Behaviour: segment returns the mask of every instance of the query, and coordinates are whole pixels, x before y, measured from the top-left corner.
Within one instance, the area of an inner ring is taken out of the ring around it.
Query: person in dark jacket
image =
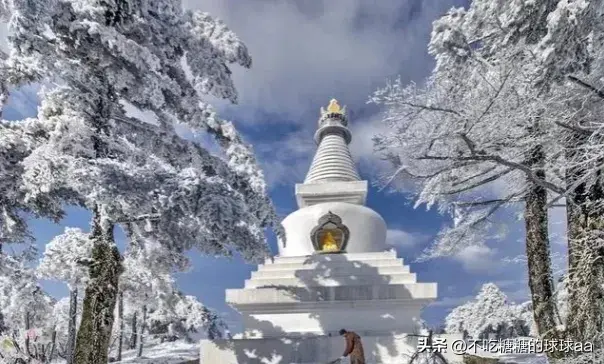
[[[360,336],[354,332],[341,329],[338,333],[345,338],[346,348],[341,358],[339,359],[344,359],[345,357],[350,356],[350,364],[365,364],[365,360],[363,347]]]

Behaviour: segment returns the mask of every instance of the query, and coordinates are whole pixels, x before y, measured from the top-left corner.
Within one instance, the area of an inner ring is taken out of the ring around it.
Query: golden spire
[[[329,104],[327,108],[327,111],[330,113],[341,113],[341,110],[340,105],[339,105],[337,100],[336,99],[332,99]]]

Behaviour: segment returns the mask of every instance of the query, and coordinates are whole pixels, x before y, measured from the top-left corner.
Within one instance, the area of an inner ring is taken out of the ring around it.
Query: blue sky
[[[252,70],[234,69],[235,83],[241,96],[238,105],[214,102],[222,116],[233,120],[254,148],[268,180],[271,195],[280,215],[284,216],[295,210],[294,184],[303,180],[316,146],[312,139],[320,107],[334,97],[348,107],[353,138],[351,149],[363,177],[371,182],[383,167],[372,152],[371,136],[385,129],[379,122],[379,110],[366,104],[367,96],[389,79],[400,75],[404,81],[422,82],[434,64],[426,50],[432,22],[452,6],[464,6],[465,0],[408,0],[369,2],[361,0],[299,1],[232,0],[184,1],[185,6],[204,10],[223,19],[246,43],[253,57]],[[456,256],[422,263],[412,263],[415,256],[425,248],[447,219],[422,207],[414,209],[406,193],[390,194],[371,188],[367,205],[384,216],[389,228],[388,239],[422,282],[438,282],[439,300],[424,310],[424,318],[433,325],[441,322],[448,311],[472,297],[483,283],[495,282],[515,301],[527,300],[526,269],[524,263],[506,263],[506,258],[522,254],[523,225],[514,217],[515,210],[503,212],[497,217],[509,230],[504,240],[465,250]],[[185,293],[196,295],[203,303],[227,313],[229,323],[237,329],[237,314],[224,304],[224,289],[240,288],[255,267],[236,259],[204,257],[192,252],[193,270],[178,276],[178,284]],[[68,225],[88,229],[89,215],[85,210],[71,209],[60,225],[33,219],[31,226],[41,247]],[[12,94],[5,118],[12,119],[35,115],[36,102],[34,86]],[[552,215],[553,247],[563,251],[563,212],[554,211]],[[53,296],[66,295],[66,286],[47,282],[45,286]],[[276,242],[270,237],[271,249],[276,252]]]

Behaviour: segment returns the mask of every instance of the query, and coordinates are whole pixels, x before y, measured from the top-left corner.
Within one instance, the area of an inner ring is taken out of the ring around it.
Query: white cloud
[[[469,296],[453,297],[444,297],[440,299],[429,304],[430,307],[437,307],[450,308],[459,306],[465,303],[474,299],[476,297],[472,296],[467,295]]]
[[[425,234],[419,233],[413,233],[407,232],[403,230],[397,229],[387,229],[387,244],[396,247],[413,247],[426,241],[430,236]]]
[[[239,95],[239,105],[233,106],[223,102],[214,102],[220,112],[232,114],[237,123],[264,124],[268,122],[289,123],[299,127],[298,131],[284,137],[284,141],[251,141],[271,149],[271,153],[258,153],[269,185],[296,183],[303,179],[314,151],[312,140],[320,107],[335,97],[348,107],[353,135],[352,153],[356,160],[360,161],[364,171],[371,172],[380,165],[373,155],[371,137],[380,130],[379,124],[369,116],[357,115],[365,107],[368,96],[388,79],[396,76],[404,69],[403,78],[421,81],[430,67],[426,50],[432,22],[452,5],[452,1],[427,0],[383,1],[369,3],[362,0],[352,0],[341,2],[316,0],[311,2],[260,0],[249,1],[227,0],[184,0],[185,7],[206,11],[222,19],[246,44],[253,58],[251,70],[233,67],[233,76]]]
[[[454,259],[461,263],[464,269],[473,273],[493,273],[498,272],[501,267],[501,264],[495,260],[496,251],[489,247],[482,245],[473,245],[465,248],[455,255]]]
[[[187,7],[203,10],[221,18],[241,37],[248,47],[253,59],[252,70],[233,69],[235,82],[240,94],[240,104],[242,108],[252,110],[263,109],[270,112],[275,112],[302,123],[313,122],[299,118],[308,113],[318,113],[319,107],[335,97],[352,106],[364,104],[376,83],[383,83],[386,77],[396,76],[402,64],[410,74],[425,69],[426,35],[431,31],[431,22],[450,6],[446,2],[433,0],[423,1],[383,1],[368,3],[362,0],[305,2],[258,0],[254,1],[222,0],[201,1],[189,0],[184,2]]]

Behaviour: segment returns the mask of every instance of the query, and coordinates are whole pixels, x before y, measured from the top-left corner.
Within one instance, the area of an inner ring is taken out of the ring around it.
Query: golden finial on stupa
[[[341,107],[336,99],[332,99],[326,109],[322,106],[320,109],[321,115],[322,118],[332,116],[330,117],[335,116],[341,120],[345,120],[346,108],[345,106]]]
[[[340,105],[339,105],[337,100],[336,99],[332,99],[329,104],[327,108],[327,111],[330,113],[341,113],[341,110]]]

